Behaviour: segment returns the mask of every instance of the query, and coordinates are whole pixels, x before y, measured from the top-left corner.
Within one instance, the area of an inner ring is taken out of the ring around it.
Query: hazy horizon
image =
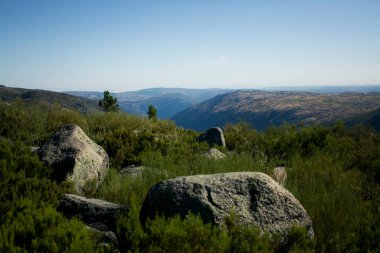
[[[145,90],[158,89],[166,89],[170,94],[169,89],[173,89],[204,90],[250,90],[275,91],[301,91],[323,93],[331,93],[354,92],[380,92],[380,84],[366,85],[337,85],[319,86],[314,85],[306,86],[271,86],[251,88],[241,88],[237,87],[225,88],[213,87],[209,88],[205,87],[194,88],[190,87],[163,87],[165,86],[147,87],[119,91],[108,89],[100,90],[90,89],[86,90],[79,88],[70,90],[62,88],[61,89],[49,88],[34,87],[12,86],[0,84],[10,88],[20,88],[29,89],[44,90],[48,90],[56,92],[96,92],[102,93],[106,90],[113,94],[127,92],[136,92]]]
[[[171,87],[159,86],[149,87],[149,86],[141,88],[127,90],[123,90],[117,91],[106,89],[105,90],[109,90],[111,93],[130,92],[143,90],[148,89],[198,89],[203,90],[212,89],[229,90],[227,89],[234,90],[247,90],[251,89],[266,90],[279,90],[283,89],[284,91],[289,90],[305,90],[309,89],[311,90],[315,89],[332,88],[338,88],[336,89],[343,88],[341,89],[348,88],[365,88],[369,89],[370,87],[378,89],[375,90],[380,90],[380,84],[375,84],[367,85],[328,85],[327,86],[321,85],[297,86],[272,86],[258,87],[260,86],[250,88],[250,87],[243,88],[235,87],[225,87],[227,88],[219,87],[200,87],[196,88],[188,87],[174,87],[176,86]],[[90,92],[103,92],[104,90],[62,90],[57,89],[52,91],[60,92],[75,91],[81,92],[79,91]]]
[[[372,0],[302,1],[298,0],[289,2],[276,0],[262,1],[135,1],[54,1],[0,0],[0,84],[12,87],[47,89],[57,91],[108,91],[119,92],[161,87],[176,88],[256,89],[286,87],[355,86],[380,86],[380,1]]]

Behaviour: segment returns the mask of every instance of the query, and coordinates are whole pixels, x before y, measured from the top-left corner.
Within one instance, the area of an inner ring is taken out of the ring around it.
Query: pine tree
[[[157,120],[157,110],[153,105],[149,105],[147,114],[149,119],[153,120],[153,121]]]
[[[118,109],[117,98],[115,98],[111,95],[110,95],[109,91],[104,91],[104,96],[102,100],[99,100],[99,106],[102,107],[105,112],[117,112],[119,108]]]

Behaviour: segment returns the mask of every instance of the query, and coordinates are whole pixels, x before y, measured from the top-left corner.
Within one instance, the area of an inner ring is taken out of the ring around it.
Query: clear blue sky
[[[125,91],[151,87],[226,88],[255,88],[273,86],[344,85],[380,84],[380,0],[262,0],[258,1],[224,0],[153,0],[149,1],[105,0],[0,0],[0,85],[57,90],[96,90]]]

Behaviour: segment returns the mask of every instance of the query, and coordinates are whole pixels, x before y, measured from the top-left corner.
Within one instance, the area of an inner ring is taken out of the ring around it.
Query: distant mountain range
[[[154,88],[150,89],[144,89],[136,91],[132,91],[116,93],[110,93],[118,99],[120,109],[126,112],[136,115],[145,116],[149,105],[151,104],[158,109],[158,117],[161,119],[173,119],[184,126],[188,126],[181,117],[181,114],[175,115],[190,107],[201,103],[216,96],[230,92],[237,91],[233,89],[194,89],[172,88]],[[338,94],[348,92],[372,92],[376,91],[380,92],[380,86],[368,86],[344,86],[306,87],[274,87],[266,88],[263,90],[279,92],[283,91],[312,92],[324,94]],[[103,92],[85,91],[67,91],[65,93],[77,96],[98,100],[103,98]],[[249,92],[256,91],[258,90],[240,90],[243,92]],[[190,124],[190,125],[205,124],[202,122]],[[256,126],[262,125],[260,123],[254,122]],[[283,118],[279,114],[276,118]],[[231,123],[237,120],[231,119]],[[272,119],[273,123],[278,120]],[[262,124],[265,126],[268,124],[264,123]]]
[[[339,120],[347,120],[353,117],[361,116],[361,123],[366,123],[362,115],[373,113],[376,109],[380,109],[380,93],[376,92],[364,93],[353,93],[325,94],[306,92],[288,92],[248,91],[244,90],[231,92],[217,96],[198,105],[194,105],[175,115],[172,119],[179,125],[184,127],[202,131],[210,127],[217,126],[223,126],[229,123],[236,123],[243,120],[258,129],[264,129],[271,125],[279,125],[285,121],[289,123],[301,124],[310,124],[314,123],[329,124]]]
[[[193,105],[200,103],[205,100],[209,99],[219,94],[223,94],[233,90],[225,89],[193,89],[171,88],[154,88],[150,89],[146,89],[134,91],[115,93],[111,93],[111,95],[117,98],[120,109],[131,114],[145,116],[150,104],[157,108],[157,114],[160,119],[169,119],[177,113]],[[103,98],[103,92],[79,91],[68,91],[64,93],[98,100]]]
[[[44,103],[53,105],[53,104],[57,103],[64,108],[75,110],[79,111],[83,113],[88,113],[99,110],[98,101],[86,98],[79,97],[63,93],[44,90],[34,89],[28,89],[7,87],[3,85],[0,85],[0,101],[11,102],[15,101],[16,99],[20,99],[24,102],[28,104],[35,104]]]
[[[367,93],[347,92],[339,92],[347,88],[337,87],[330,87],[330,94],[325,88],[323,93],[296,91],[272,91],[213,89],[192,89],[158,88],[127,92],[113,93],[112,95],[118,98],[119,105],[122,110],[133,114],[145,116],[149,105],[154,105],[158,110],[158,116],[162,119],[172,119],[180,126],[187,128],[203,131],[210,127],[217,126],[222,127],[229,123],[236,123],[243,120],[258,129],[264,129],[271,125],[279,125],[283,122],[298,124],[311,124],[315,123],[330,124],[338,120],[343,120],[347,125],[368,124],[380,132],[380,92],[374,92],[378,87],[348,87],[352,90],[373,90]],[[10,88],[0,85],[0,101],[12,102],[18,98],[29,104],[45,103],[50,104],[58,103],[65,108],[77,110],[83,113],[88,113],[99,110],[98,100],[103,98],[103,92],[81,91],[76,91],[64,93],[35,89]]]
[[[262,90],[269,91],[291,91],[310,92],[326,94],[336,94],[350,92],[366,93],[369,92],[380,92],[380,85],[363,85],[359,86],[301,86],[295,87],[297,86],[281,87],[271,87],[262,89]]]

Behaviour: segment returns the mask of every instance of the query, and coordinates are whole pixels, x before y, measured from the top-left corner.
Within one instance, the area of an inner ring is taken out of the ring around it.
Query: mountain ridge
[[[229,123],[237,123],[243,120],[258,129],[263,129],[271,125],[279,125],[285,121],[289,123],[302,124],[329,124],[339,119],[344,120],[359,114],[365,114],[380,107],[380,93],[376,92],[362,93],[354,93],[350,92],[338,94],[324,94],[308,92],[280,91],[278,92],[258,91],[235,91],[220,95],[199,104],[188,108],[172,117],[177,124],[183,127],[203,131],[209,127],[218,126],[223,126]]]
[[[163,119],[169,119],[177,113],[192,105],[194,105],[211,98],[216,95],[231,91],[230,89],[196,89],[174,88],[152,88],[148,89],[144,89],[136,91],[118,92],[120,93],[111,92],[111,95],[118,99],[119,108],[124,111],[136,115],[145,116],[149,105],[152,105],[157,108],[158,114],[158,118]],[[103,99],[103,92],[79,91],[67,91],[68,94],[96,99]]]

